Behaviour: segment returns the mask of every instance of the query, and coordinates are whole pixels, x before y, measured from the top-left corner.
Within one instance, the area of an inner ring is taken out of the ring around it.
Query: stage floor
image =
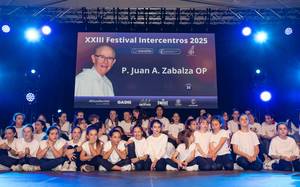
[[[0,172],[0,187],[20,187],[18,186],[26,187],[40,186],[47,187],[73,187],[77,186],[92,187],[100,186],[105,187],[113,186],[118,187],[167,187],[178,187],[182,186],[195,187],[211,187],[215,186],[222,187],[262,187],[260,186],[269,187],[283,187],[300,186],[300,173],[280,172],[271,172],[267,171],[257,172],[245,172],[237,171],[231,172],[220,171],[216,172],[122,172],[84,173],[66,172],[62,173],[58,172],[19,173],[13,172]]]

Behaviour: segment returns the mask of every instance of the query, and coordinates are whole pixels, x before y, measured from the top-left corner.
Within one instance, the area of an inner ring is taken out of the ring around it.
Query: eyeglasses
[[[113,63],[115,59],[114,57],[108,57],[101,55],[97,55],[95,54],[93,55],[101,61],[105,61],[105,60],[110,63]]]

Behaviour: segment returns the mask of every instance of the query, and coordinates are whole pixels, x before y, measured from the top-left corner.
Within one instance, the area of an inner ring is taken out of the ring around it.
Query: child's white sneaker
[[[166,166],[166,170],[169,171],[178,171],[178,169],[171,166],[167,164]]]

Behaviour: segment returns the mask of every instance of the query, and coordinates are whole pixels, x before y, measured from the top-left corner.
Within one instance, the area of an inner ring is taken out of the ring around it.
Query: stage
[[[92,173],[57,172],[43,172],[31,173],[19,172],[20,173],[13,172],[0,172],[0,182],[1,186],[10,187],[16,187],[20,186],[24,187],[41,186],[45,187],[49,186],[54,187],[95,186],[114,186],[121,187],[123,186],[128,187],[143,186],[156,187],[163,186],[161,187],[169,186],[210,187],[214,186],[223,187],[259,187],[264,186],[271,187],[276,186],[281,187],[300,186],[300,173],[260,171],[262,172],[243,172],[237,171],[231,172],[221,171],[215,172],[121,172],[110,172],[102,173],[98,172]]]

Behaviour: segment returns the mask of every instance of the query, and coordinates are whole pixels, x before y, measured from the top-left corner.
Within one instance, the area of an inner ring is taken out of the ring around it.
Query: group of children
[[[276,123],[271,115],[266,115],[264,124],[256,123],[251,112],[240,115],[238,110],[233,110],[232,120],[228,120],[227,112],[220,116],[212,116],[201,110],[199,118],[188,117],[184,125],[181,121],[179,113],[174,113],[171,122],[163,115],[164,110],[163,106],[156,106],[156,116],[146,119],[139,107],[130,112],[123,112],[124,121],[119,122],[116,111],[110,111],[109,117],[104,123],[100,122],[99,116],[93,114],[89,118],[89,125],[85,119],[83,112],[77,112],[75,123],[68,123],[66,113],[60,113],[57,122],[51,125],[47,123],[43,114],[32,124],[23,125],[25,116],[20,113],[15,114],[13,118],[14,124],[5,128],[4,136],[0,140],[0,164],[3,169],[9,169],[13,171],[80,171],[84,172],[99,171],[139,171],[143,170],[156,171],[178,171],[183,170],[190,171],[231,170],[238,169],[258,171],[264,169],[268,169],[288,171],[300,171],[299,150],[295,140],[290,135],[290,126],[286,123]]]

